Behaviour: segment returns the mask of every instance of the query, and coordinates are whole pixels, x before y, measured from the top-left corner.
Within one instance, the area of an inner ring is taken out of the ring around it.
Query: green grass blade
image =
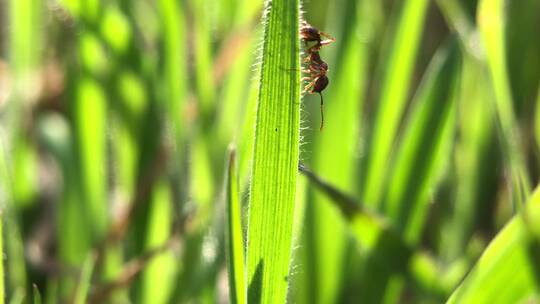
[[[142,303],[166,303],[171,294],[174,280],[174,274],[177,269],[176,259],[171,252],[164,250],[164,252],[149,259],[142,274],[143,280],[140,299]],[[159,181],[156,185],[153,192],[151,204],[148,209],[149,214],[148,223],[145,239],[145,251],[151,251],[166,243],[170,239],[172,223],[172,216],[173,212],[172,207],[170,190],[164,181]]]
[[[536,104],[535,121],[535,134],[537,149],[540,149],[540,86],[539,86],[536,100]]]
[[[252,303],[284,303],[286,299],[291,252],[292,235],[299,154],[299,111],[300,107],[299,2],[295,0],[277,0],[266,2],[264,21],[264,32],[259,93],[257,109],[249,210],[247,265],[248,301]]]
[[[208,118],[210,118],[211,110],[216,108],[213,104],[216,100],[215,95],[215,85],[213,80],[212,69],[213,65],[212,58],[212,23],[216,20],[211,20],[211,15],[212,11],[207,9],[214,1],[203,0],[205,1],[191,1],[193,6],[194,14],[198,17],[194,19],[194,33],[197,37],[194,42],[194,53],[195,71],[197,94],[199,101],[201,113],[203,117],[203,123],[209,123]]]
[[[396,30],[387,59],[380,93],[380,97],[372,131],[365,168],[364,176],[361,181],[363,183],[360,189],[363,193],[363,201],[373,206],[378,206],[383,193],[386,168],[400,121],[404,111],[409,91],[409,82],[411,78],[424,21],[429,1],[423,0],[409,0],[404,2],[399,21],[395,26]]]
[[[3,32],[0,43],[4,46],[0,51],[1,65],[0,106],[0,158],[0,210],[5,239],[0,250],[3,258],[2,263],[7,260],[3,281],[7,287],[7,292],[13,301],[17,300],[19,292],[23,297],[27,286],[27,268],[24,254],[26,247],[21,225],[23,216],[21,210],[29,210],[35,201],[36,195],[39,189],[37,175],[38,163],[37,150],[28,134],[26,124],[32,110],[31,106],[36,100],[38,96],[35,84],[36,76],[35,70],[41,63],[43,45],[42,24],[42,2],[32,0],[2,2],[2,9],[0,26]],[[6,295],[2,294],[3,301]]]
[[[0,125],[0,255],[5,257],[6,253],[4,245],[4,228],[6,208],[11,202],[11,187],[7,153],[7,144],[4,133],[4,126]],[[6,283],[4,271],[4,258],[0,263],[0,304],[5,304],[6,295]]]
[[[15,289],[9,301],[9,304],[23,304],[25,299],[25,292],[23,288],[21,287],[19,287]]]
[[[505,45],[507,56],[507,65],[509,85],[511,87],[516,113],[518,119],[528,117],[532,112],[540,77],[540,40],[536,39],[531,40],[530,37],[536,36],[540,27],[540,1],[536,0],[525,0],[523,1],[517,1],[505,2],[504,8],[505,24],[504,26],[506,34]]]
[[[0,304],[4,304],[5,299],[6,295],[5,296],[4,269],[4,265],[3,258],[1,262],[0,260]],[[0,253],[3,257],[4,253],[3,238],[3,223],[4,213],[3,206],[0,206]]]
[[[49,304],[54,304],[59,302],[58,295],[58,279],[54,278],[49,278],[47,283],[46,286],[46,292],[44,300],[44,303]]]
[[[181,5],[176,1],[170,0],[159,0],[159,10],[162,34],[164,37],[162,55],[165,63],[163,73],[164,89],[167,100],[168,117],[173,127],[173,133],[177,147],[177,151],[182,152],[180,148],[183,144],[184,134],[186,127],[183,121],[183,116],[179,114],[183,112],[187,83],[187,77],[185,71],[187,69],[185,60],[186,56],[185,39],[185,33],[184,12]],[[178,159],[182,155],[177,155]]]
[[[9,263],[4,264],[5,270],[5,281],[7,288],[7,292],[11,294],[11,299],[16,299],[15,292],[20,289],[25,297],[27,290],[27,285],[29,280],[24,257],[25,251],[24,243],[20,224],[15,219],[14,213],[9,209],[4,209],[3,221],[4,239],[3,255],[9,260]]]
[[[37,285],[33,284],[33,304],[41,304],[42,302],[40,293],[38,288]]]
[[[530,182],[528,179],[524,157],[522,154],[522,145],[517,132],[518,125],[513,106],[512,96],[508,76],[507,63],[506,59],[504,17],[505,1],[501,0],[482,0],[479,5],[477,18],[484,48],[486,53],[487,61],[493,87],[495,107],[501,128],[503,145],[505,154],[511,174],[513,191],[512,190],[514,208],[521,208],[530,193]]]
[[[477,304],[486,303],[524,303],[528,300],[532,303],[536,302],[534,297],[538,297],[538,285],[540,281],[538,269],[538,246],[540,240],[536,223],[540,222],[540,191],[536,190],[523,211],[514,217],[495,238],[487,248],[473,269],[467,276],[463,282],[452,294],[447,303],[473,303]]]
[[[287,303],[293,301],[296,303],[310,303],[305,299],[308,299],[307,290],[306,288],[307,284],[306,279],[308,279],[306,272],[306,250],[301,249],[297,250],[293,249],[292,253],[289,279],[289,292],[287,296]],[[297,185],[295,210],[293,230],[293,239],[292,248],[302,248],[304,240],[303,237],[300,237],[306,228],[304,223],[306,214],[308,187],[308,180],[306,179],[299,178]]]
[[[242,227],[241,202],[239,198],[238,175],[238,168],[236,164],[236,153],[233,147],[229,153],[229,160],[227,184],[227,235],[226,239],[227,243],[227,261],[229,284],[229,293],[231,303],[237,303],[242,304],[246,303],[245,296],[244,277],[245,269],[243,232]]]
[[[106,95],[99,84],[91,78],[84,78],[80,79],[75,107],[75,120],[77,123],[77,139],[78,151],[81,164],[81,169],[80,176],[82,184],[82,195],[85,199],[87,215],[91,220],[92,230],[91,238],[95,241],[102,239],[105,233],[107,224],[106,183],[105,171],[106,157],[106,132],[107,128],[106,123],[107,101]]]
[[[77,286],[75,290],[75,295],[73,303],[78,304],[82,304],[86,303],[91,284],[92,276],[94,269],[96,261],[96,254],[91,252],[82,265],[82,267],[79,279]]]

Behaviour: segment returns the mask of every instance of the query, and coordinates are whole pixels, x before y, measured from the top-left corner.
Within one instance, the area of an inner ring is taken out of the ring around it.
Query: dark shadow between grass
[[[264,261],[261,259],[258,264],[254,275],[251,280],[249,284],[248,291],[248,303],[260,303],[261,301],[262,287],[263,269]]]

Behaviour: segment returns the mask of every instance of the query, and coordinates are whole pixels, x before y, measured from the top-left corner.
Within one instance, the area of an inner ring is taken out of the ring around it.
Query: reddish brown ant
[[[319,52],[322,46],[329,44],[335,41],[335,39],[329,35],[315,28],[304,21],[301,31],[301,36],[306,46],[308,42],[316,41],[314,45],[307,49],[308,55],[305,59],[304,62],[309,64],[307,69],[303,71],[308,73],[310,77],[305,77],[301,80],[306,80],[311,81],[304,87],[304,92],[308,92],[312,94],[319,93],[320,97],[320,103],[321,119],[320,130],[322,130],[324,125],[324,105],[322,91],[327,87],[329,80],[327,76],[328,66],[321,58]],[[321,37],[328,38],[323,41]]]

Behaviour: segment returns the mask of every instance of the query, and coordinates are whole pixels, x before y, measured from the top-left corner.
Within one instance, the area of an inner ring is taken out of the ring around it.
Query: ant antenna
[[[320,131],[322,131],[324,124],[324,109],[323,96],[321,92],[319,92],[320,98],[321,99],[320,106],[321,118],[320,127]]]

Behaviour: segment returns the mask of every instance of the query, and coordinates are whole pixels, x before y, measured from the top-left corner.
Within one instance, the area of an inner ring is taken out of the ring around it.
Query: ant
[[[322,131],[324,124],[324,105],[322,91],[326,88],[329,83],[329,80],[327,76],[328,70],[328,64],[321,59],[319,52],[322,47],[335,41],[335,38],[315,28],[304,21],[301,30],[301,36],[306,46],[308,42],[315,41],[315,44],[307,49],[308,55],[304,60],[304,62],[309,64],[307,69],[303,71],[310,75],[301,79],[311,81],[304,87],[304,92],[307,92],[311,94],[319,93],[320,97],[320,103],[321,119],[320,130]],[[324,40],[321,38],[323,37],[327,38]]]

